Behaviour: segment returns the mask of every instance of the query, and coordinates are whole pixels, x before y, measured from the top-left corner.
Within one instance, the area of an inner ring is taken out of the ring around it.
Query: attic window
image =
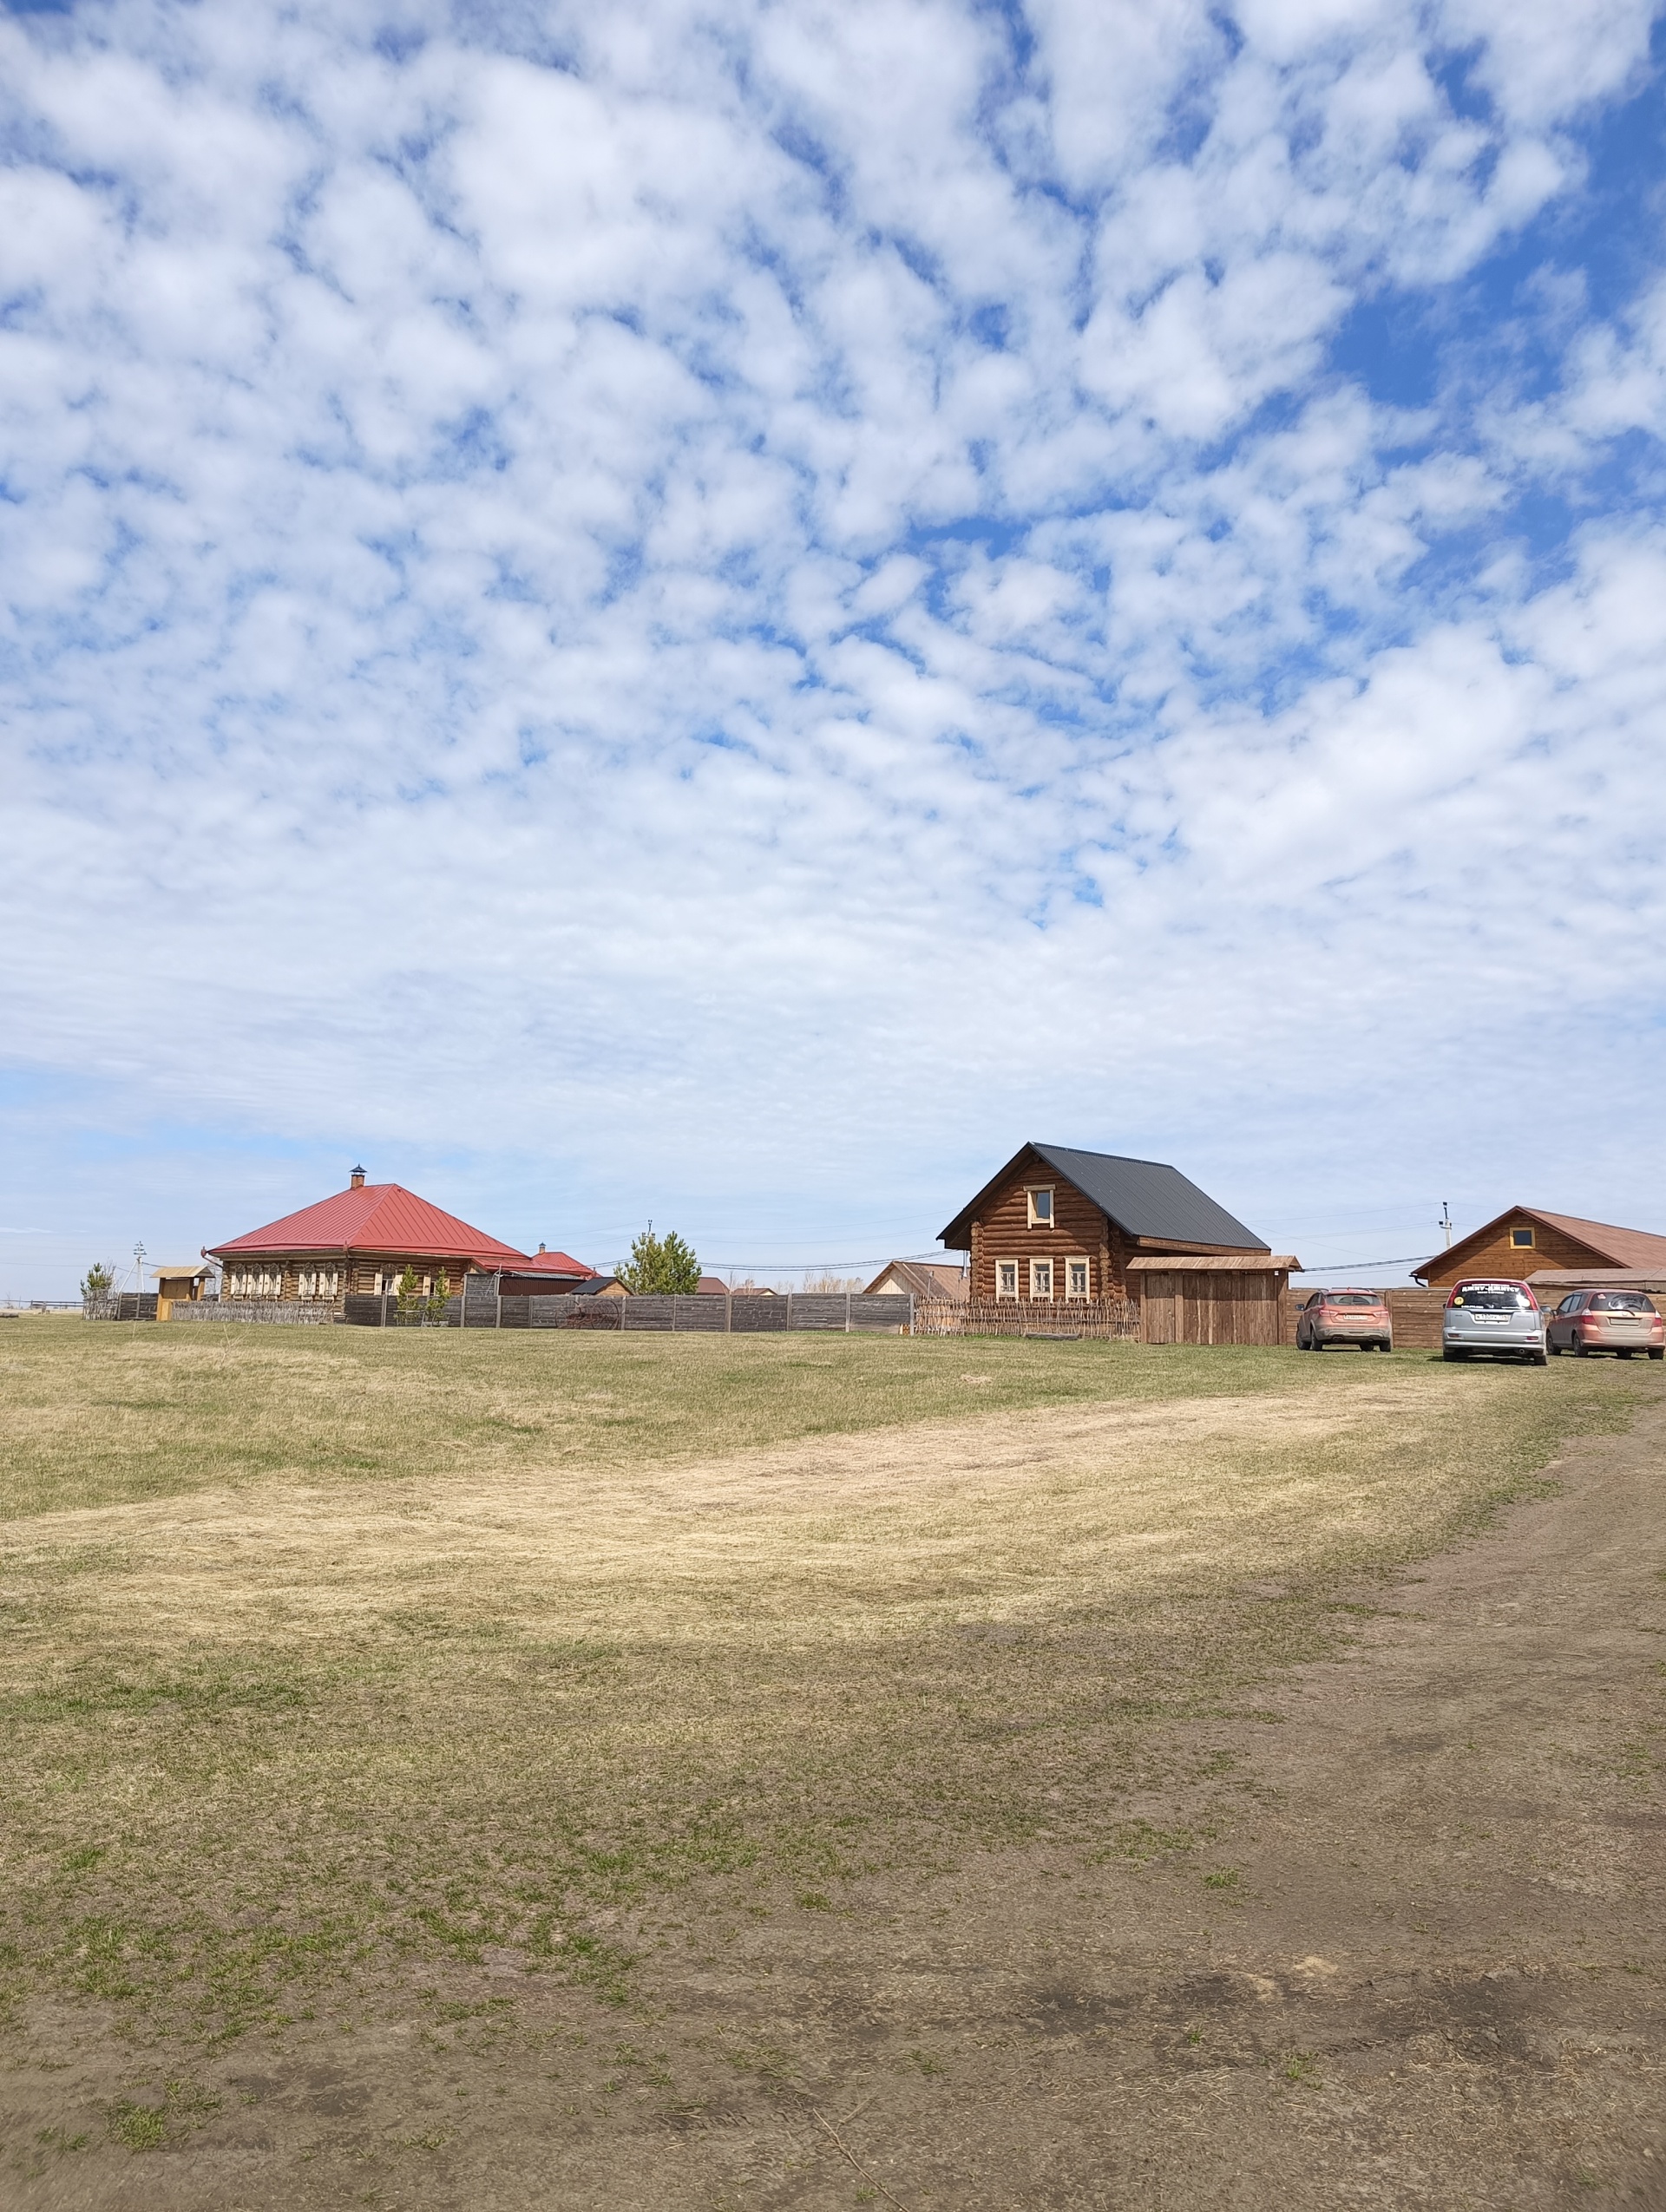
[[[1053,1226],[1053,1193],[1052,1188],[1031,1188],[1026,1193],[1028,1203],[1028,1227],[1049,1228]]]
[[[1511,1235],[1512,1247],[1530,1249],[1535,1247],[1535,1232],[1531,1227],[1518,1227],[1512,1229]]]

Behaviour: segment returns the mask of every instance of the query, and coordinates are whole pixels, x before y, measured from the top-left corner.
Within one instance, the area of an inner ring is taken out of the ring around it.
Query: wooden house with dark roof
[[[946,1247],[969,1253],[968,1302],[972,1310],[1027,1309],[1037,1318],[1067,1319],[1070,1309],[1124,1305],[1138,1309],[1139,1335],[1147,1342],[1279,1344],[1287,1333],[1284,1307],[1289,1274],[1300,1265],[1294,1256],[1275,1254],[1263,1239],[1170,1164],[1033,1142],[1026,1143],[940,1234]]]

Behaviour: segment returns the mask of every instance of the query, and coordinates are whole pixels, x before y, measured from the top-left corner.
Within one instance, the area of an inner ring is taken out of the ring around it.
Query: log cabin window
[[[1051,1187],[1027,1188],[1027,1227],[1050,1228],[1053,1226],[1053,1192]]]
[[[1533,1249],[1535,1243],[1535,1234],[1532,1227],[1513,1227],[1511,1233],[1512,1247],[1521,1249]]]
[[[1071,1258],[1066,1261],[1066,1298],[1086,1299],[1090,1297],[1090,1263],[1086,1258]]]
[[[1036,1300],[1051,1300],[1053,1295],[1053,1265],[1051,1260],[1032,1259],[1029,1263],[1030,1286],[1030,1298]]]
[[[999,1299],[1016,1299],[1019,1295],[1019,1263],[1015,1260],[1002,1260],[996,1263],[996,1295]]]

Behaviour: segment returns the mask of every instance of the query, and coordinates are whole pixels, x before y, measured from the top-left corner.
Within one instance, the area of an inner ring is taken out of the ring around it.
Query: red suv
[[[1666,1358],[1666,1321],[1646,1294],[1634,1290],[1584,1290],[1570,1294],[1557,1308],[1547,1328],[1547,1351],[1553,1355],[1567,1351],[1580,1358],[1605,1351],[1626,1359],[1640,1350],[1656,1361]]]
[[[1368,1289],[1337,1289],[1314,1292],[1296,1316],[1296,1346],[1300,1350],[1321,1351],[1331,1345],[1352,1345],[1362,1351],[1392,1350],[1392,1325],[1388,1309],[1381,1291]]]

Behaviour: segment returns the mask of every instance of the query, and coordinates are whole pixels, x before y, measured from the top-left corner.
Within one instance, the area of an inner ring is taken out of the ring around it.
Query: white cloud
[[[119,1],[92,21],[0,20],[11,167],[0,168],[0,694],[7,724],[8,1037],[28,1078],[120,1086],[128,1110],[241,1134],[559,1154],[580,1188],[789,1191],[791,1219],[835,1219],[856,1175],[895,1207],[1037,1124],[1260,1175],[1246,1128],[1285,1161],[1289,1103],[1318,1077],[1370,1087],[1472,1058],[1477,1034],[1643,1011],[1656,972],[1608,968],[1557,919],[1574,895],[1651,919],[1658,799],[1637,771],[1666,730],[1657,525],[1589,507],[1566,581],[1544,582],[1490,530],[1536,470],[1569,485],[1617,434],[1662,432],[1660,293],[1597,325],[1548,281],[1537,297],[1564,370],[1548,396],[1498,399],[1481,433],[1450,406],[1383,407],[1329,365],[1335,335],[1389,285],[1440,298],[1545,204],[1579,192],[1585,121],[1635,82],[1647,11],[1604,7],[1558,77],[1519,26],[1388,5],[1244,5],[1230,34],[1205,10],[1036,5],[1025,45],[996,14],[951,3],[549,14],[538,39],[455,28],[436,4],[400,59],[368,10],[153,10]],[[1443,75],[1460,49],[1480,95],[1456,112]]]

